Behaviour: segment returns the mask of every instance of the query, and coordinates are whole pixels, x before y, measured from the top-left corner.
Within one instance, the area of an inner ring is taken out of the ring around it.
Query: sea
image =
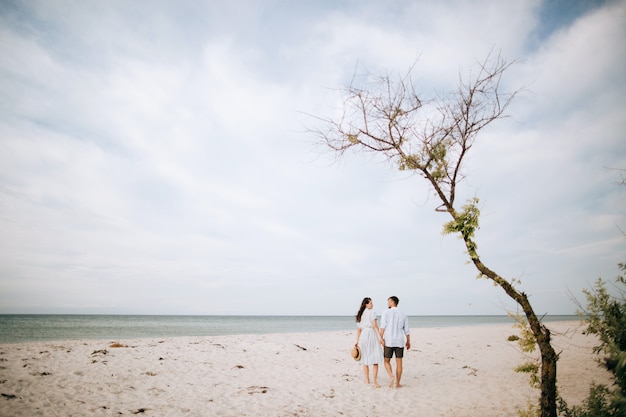
[[[216,336],[223,335],[319,332],[338,331],[353,331],[356,327],[354,316],[222,316],[218,315],[196,316],[174,315],[57,315],[35,314],[0,314],[0,343],[10,343],[70,340],[99,340],[106,339],[112,341],[143,338],[164,338],[186,336]],[[511,317],[502,315],[492,316],[409,316],[409,327],[414,328],[467,326],[478,326],[496,324],[515,324]],[[544,322],[555,321],[570,321],[581,320],[577,315],[555,315],[542,317]]]

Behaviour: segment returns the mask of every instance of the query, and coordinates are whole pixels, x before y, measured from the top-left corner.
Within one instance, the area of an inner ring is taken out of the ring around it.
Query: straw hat
[[[361,358],[361,352],[359,347],[355,345],[352,350],[351,353],[351,355],[355,361],[359,361]]]

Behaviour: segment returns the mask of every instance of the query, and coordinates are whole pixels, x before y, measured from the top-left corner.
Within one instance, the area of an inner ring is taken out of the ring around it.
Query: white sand
[[[527,376],[512,370],[524,360],[516,343],[506,339],[517,331],[507,324],[475,327],[412,329],[412,350],[405,353],[403,389],[386,388],[388,378],[381,364],[379,372],[380,389],[364,384],[362,367],[349,356],[356,332],[343,332],[124,340],[118,341],[128,347],[111,348],[111,341],[79,341],[0,344],[0,416],[161,416],[165,417],[188,416],[301,416],[357,416],[361,417],[392,416],[515,416],[517,409],[536,399],[539,392],[529,387]],[[607,383],[610,375],[595,364],[591,351],[597,340],[582,335],[576,321],[548,325],[555,332],[568,333],[563,336],[554,335],[554,346],[561,355],[558,367],[559,390],[569,403],[574,404],[586,397],[590,382]]]

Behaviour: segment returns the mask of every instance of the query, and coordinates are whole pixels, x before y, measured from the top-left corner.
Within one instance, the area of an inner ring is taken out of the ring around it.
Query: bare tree
[[[403,170],[410,170],[425,178],[442,204],[435,210],[449,214],[452,220],[444,225],[444,233],[458,233],[464,242],[469,256],[480,275],[493,281],[522,308],[541,354],[540,407],[542,417],[556,417],[556,366],[558,357],[551,344],[551,332],[536,315],[525,292],[515,288],[519,283],[514,279],[506,279],[487,267],[480,259],[473,234],[478,228],[479,211],[476,197],[459,209],[456,202],[457,187],[463,178],[463,164],[479,133],[491,123],[505,116],[505,111],[518,91],[508,94],[501,91],[502,74],[513,64],[500,57],[490,55],[478,67],[478,71],[465,80],[460,76],[458,89],[450,94],[436,99],[426,99],[418,94],[411,78],[412,67],[406,75],[392,80],[388,74],[377,77],[365,87],[356,86],[355,79],[341,91],[345,94],[342,114],[337,118],[321,118],[324,129],[315,131],[324,146],[336,152],[338,158],[350,149],[382,155]]]

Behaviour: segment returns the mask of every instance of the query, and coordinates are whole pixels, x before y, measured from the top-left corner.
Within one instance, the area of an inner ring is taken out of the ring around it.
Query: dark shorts
[[[394,352],[397,359],[402,359],[403,357],[404,348],[398,347],[389,347],[385,346],[384,349],[384,358],[389,359],[393,358]]]

